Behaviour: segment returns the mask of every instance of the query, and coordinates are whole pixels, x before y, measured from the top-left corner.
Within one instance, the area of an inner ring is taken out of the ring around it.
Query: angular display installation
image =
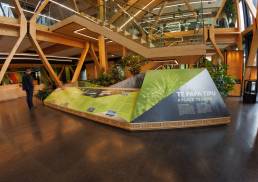
[[[159,129],[180,128],[213,125],[230,123],[230,116],[225,105],[223,100],[216,87],[207,70],[203,69],[192,69],[188,70],[176,69],[174,70],[155,70],[146,72],[142,77],[144,78],[141,84],[137,83],[137,88],[125,88],[128,85],[132,86],[135,79],[131,78],[121,84],[124,88],[119,88],[119,82],[115,87],[99,88],[90,88],[68,87],[61,89],[57,89],[43,102],[49,106],[67,112],[74,114],[99,122],[129,130],[144,130]]]

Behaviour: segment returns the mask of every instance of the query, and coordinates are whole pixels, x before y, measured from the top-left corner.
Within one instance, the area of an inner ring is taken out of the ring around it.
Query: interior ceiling
[[[171,22],[175,20],[166,18],[179,11],[185,12],[189,12],[189,5],[186,4],[188,1],[193,11],[200,9],[201,5],[199,0],[156,0],[157,2],[153,7],[144,9],[142,15],[135,18],[138,22],[143,22],[148,21],[153,19],[157,16],[159,16],[160,10],[164,5],[163,13],[162,11],[161,17],[165,18],[160,22]],[[44,42],[40,42],[40,45],[43,50],[50,55],[67,56],[75,56],[80,57],[81,49],[74,48],[56,44]],[[143,8],[151,0],[139,0],[134,2],[137,2],[129,6],[133,0],[107,0],[107,5],[109,8],[112,7],[114,12],[120,11],[116,4],[124,8],[130,6],[127,11],[132,15]],[[83,35],[85,35],[95,38],[99,37],[97,34],[86,29],[81,30],[80,32],[82,35],[74,33],[74,31],[84,28],[79,25],[71,25],[60,29],[56,30],[56,32],[70,36],[86,40],[87,41],[96,42],[96,40],[87,37]],[[43,14],[50,16],[56,19],[60,19],[61,20],[72,15],[70,11],[66,10],[63,8],[52,3],[49,4],[42,13]],[[93,16],[97,17],[98,11],[97,0],[75,0],[80,11]],[[204,17],[208,17],[215,16],[218,10],[221,5],[222,0],[203,0],[202,4],[203,8]],[[1,42],[0,47],[0,52],[7,52],[11,49],[14,44],[16,39],[11,37],[0,37]],[[23,8],[32,11],[34,11],[40,1],[38,0],[19,0]],[[114,43],[107,44],[107,49],[110,54],[121,55],[123,49],[118,44]],[[25,39],[22,44],[18,51],[19,52],[35,52],[28,39]],[[72,9],[75,9],[73,2],[73,0],[55,0],[55,1],[68,7]],[[228,46],[223,44],[217,46],[221,48],[225,48]],[[33,13],[26,13],[28,19]],[[10,0],[0,0],[3,2],[10,3]],[[111,14],[109,18],[111,19],[115,14]],[[54,47],[53,51],[49,50]],[[127,17],[124,19],[128,19],[128,14]],[[193,15],[192,18],[196,18]],[[208,44],[209,49],[211,48]]]

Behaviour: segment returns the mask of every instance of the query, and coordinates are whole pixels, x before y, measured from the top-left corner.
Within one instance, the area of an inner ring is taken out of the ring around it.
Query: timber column
[[[102,70],[106,73],[108,69],[108,63],[106,51],[105,38],[103,35],[99,35],[98,38],[99,55],[100,64],[101,70]],[[105,20],[105,4],[104,0],[98,0],[99,12],[99,18],[103,23]]]

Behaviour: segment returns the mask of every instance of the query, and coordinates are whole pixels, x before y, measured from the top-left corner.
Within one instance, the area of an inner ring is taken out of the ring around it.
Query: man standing
[[[25,90],[26,91],[27,101],[28,106],[30,110],[33,108],[33,87],[34,89],[33,83],[33,79],[31,75],[31,71],[30,69],[26,69],[25,75],[23,76],[22,81],[22,86],[23,90]]]

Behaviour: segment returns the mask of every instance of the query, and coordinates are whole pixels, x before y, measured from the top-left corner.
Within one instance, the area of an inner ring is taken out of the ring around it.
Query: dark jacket
[[[33,79],[31,75],[25,74],[22,79],[22,86],[23,90],[27,90],[27,91],[31,90],[32,91],[34,86],[33,85]]]

